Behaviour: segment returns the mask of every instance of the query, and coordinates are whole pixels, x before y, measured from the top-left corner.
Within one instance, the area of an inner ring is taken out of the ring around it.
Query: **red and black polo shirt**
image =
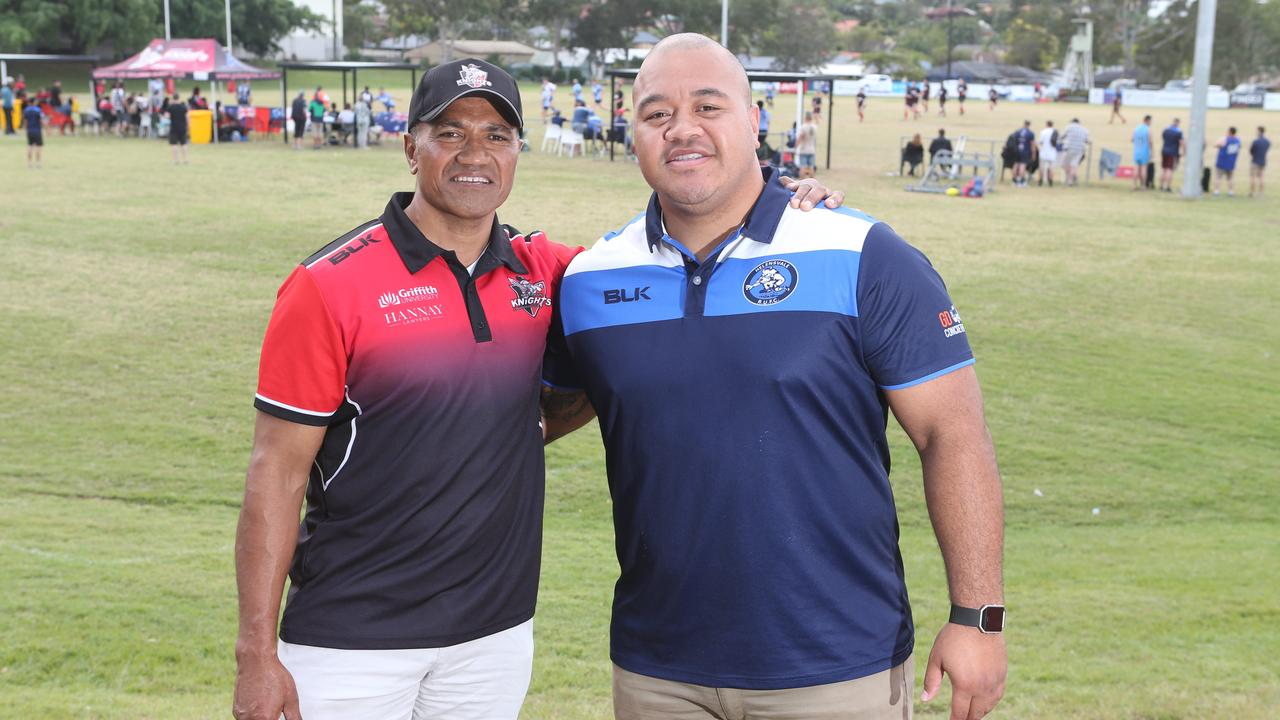
[[[541,368],[554,293],[574,250],[549,242],[543,234],[515,235],[495,220],[490,242],[471,275],[454,254],[426,238],[403,212],[413,194],[397,193],[379,219],[357,227],[308,258],[282,285],[264,340],[255,406],[261,411],[290,421],[328,428],[310,475],[306,513],[290,573],[291,587],[280,635],[290,643],[352,649],[439,647],[464,642],[518,625],[534,615],[539,570],[544,472],[538,400]]]

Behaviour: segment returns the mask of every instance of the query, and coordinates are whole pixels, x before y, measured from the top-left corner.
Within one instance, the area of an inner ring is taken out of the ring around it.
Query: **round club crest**
[[[749,272],[743,283],[743,295],[751,303],[762,306],[772,305],[785,300],[794,290],[798,284],[799,275],[797,269],[789,262],[779,259],[773,259],[761,263]]]

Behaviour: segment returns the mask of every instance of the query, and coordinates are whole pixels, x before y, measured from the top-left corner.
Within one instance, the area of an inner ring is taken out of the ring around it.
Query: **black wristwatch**
[[[989,604],[975,609],[952,604],[949,622],[960,625],[978,628],[983,634],[997,634],[1003,632],[1005,623],[1005,606],[998,604]]]

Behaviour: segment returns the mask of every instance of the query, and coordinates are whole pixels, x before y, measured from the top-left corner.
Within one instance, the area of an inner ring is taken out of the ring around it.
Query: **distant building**
[[[453,42],[452,53],[453,58],[472,57],[484,59],[496,58],[499,65],[509,65],[515,63],[530,63],[538,50],[522,43],[514,41],[492,40],[457,40]],[[429,65],[435,65],[442,61],[445,49],[444,44],[437,40],[409,50],[405,53],[405,60],[412,62],[425,62]]]
[[[344,0],[291,0],[295,4],[320,16],[326,21],[321,32],[297,31],[283,38],[278,43],[281,49],[279,56],[286,59],[295,59],[304,61],[344,59],[345,51],[342,45],[343,29],[342,20]]]

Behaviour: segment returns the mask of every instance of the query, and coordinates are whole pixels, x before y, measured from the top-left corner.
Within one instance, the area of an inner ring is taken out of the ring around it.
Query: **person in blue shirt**
[[[603,98],[603,86],[598,78],[592,82],[592,92],[594,104],[598,107],[602,106]]]
[[[1016,154],[1013,170],[1013,181],[1015,186],[1028,186],[1028,166],[1032,161],[1036,148],[1036,134],[1030,127],[1032,122],[1026,120],[1023,127],[1014,133],[1015,150]]]
[[[1160,189],[1166,192],[1172,192],[1172,178],[1179,161],[1186,151],[1186,143],[1184,135],[1179,126],[1180,122],[1179,118],[1174,118],[1171,125],[1162,132]]]
[[[1153,184],[1154,168],[1151,164],[1151,138],[1150,133],[1152,117],[1147,114],[1135,129],[1132,137],[1134,164],[1135,162],[1134,189],[1139,190],[1146,186],[1149,190]]]
[[[759,112],[759,117],[758,142],[762,145],[766,143],[769,130],[770,117],[770,113],[765,107],[765,101],[756,101]]]
[[[23,105],[22,116],[22,123],[25,127],[27,136],[27,163],[29,168],[38,168],[42,166],[43,130],[43,114],[39,106],[35,102]]]
[[[1270,141],[1265,135],[1265,129],[1262,125],[1257,130],[1257,136],[1250,146],[1249,152],[1251,157],[1250,172],[1250,197],[1263,195],[1263,180],[1266,164],[1266,157],[1270,147]]]
[[[952,718],[981,718],[999,703],[1007,668],[1002,619],[1002,489],[965,327],[936,270],[887,225],[857,211],[817,207],[803,214],[754,155],[758,117],[745,71],[731,52],[700,34],[665,37],[646,57],[633,86],[635,155],[653,193],[647,211],[572,260],[557,293],[544,367],[544,396],[562,396],[567,412],[548,411],[562,402],[544,403],[544,432],[550,441],[598,414],[605,449],[619,563],[610,632],[615,717],[621,720],[725,717],[709,708],[736,707],[733,717],[899,719],[911,713],[915,638],[889,477],[888,411],[892,411],[922,456],[925,493],[947,571],[953,613],[931,648],[923,700],[937,696],[945,673],[952,679]]]
[[[1218,150],[1215,166],[1214,196],[1220,195],[1222,180],[1226,180],[1228,196],[1234,196],[1234,171],[1242,145],[1235,126],[1228,128],[1228,134],[1214,145]]]
[[[581,82],[575,78],[573,84],[572,89],[572,93],[576,101],[581,101],[582,99],[583,88]]]
[[[12,135],[16,134],[14,127],[13,112],[15,105],[15,97],[14,92],[6,78],[2,88],[0,86],[0,104],[3,110],[5,131],[5,135]]]
[[[590,113],[583,100],[579,99],[575,101],[575,106],[571,120],[571,126],[574,131],[580,134],[584,133],[586,129]]]

